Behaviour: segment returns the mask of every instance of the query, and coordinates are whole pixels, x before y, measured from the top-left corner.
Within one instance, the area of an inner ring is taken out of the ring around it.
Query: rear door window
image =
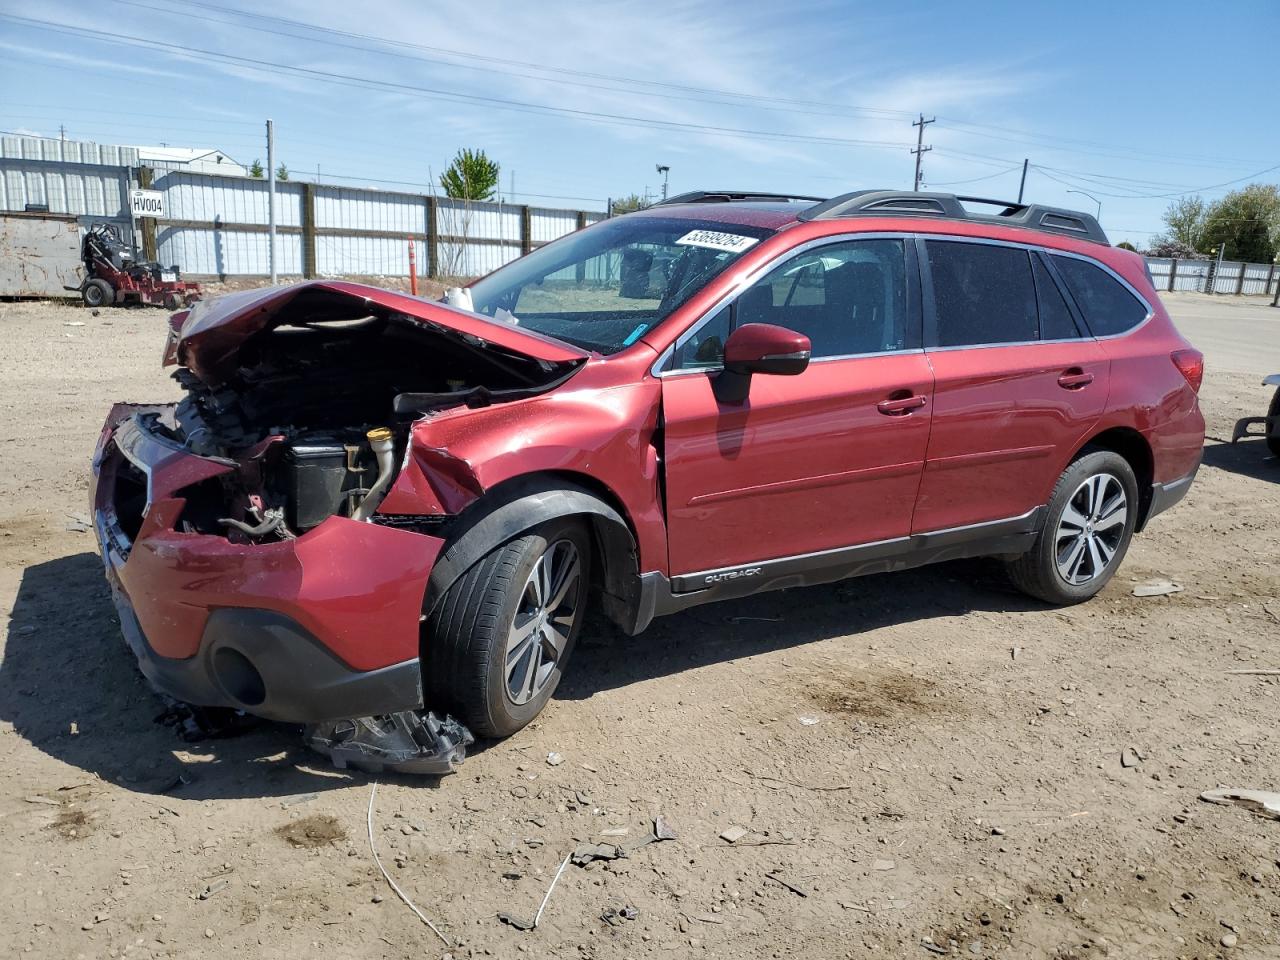
[[[1038,309],[1029,251],[1022,248],[943,240],[926,240],[925,244],[934,295],[935,323],[931,346],[950,347],[1032,342],[1038,339]]]
[[[1053,261],[1094,336],[1102,337],[1123,333],[1139,325],[1149,313],[1148,307],[1107,271],[1095,264],[1079,258],[1054,254]]]

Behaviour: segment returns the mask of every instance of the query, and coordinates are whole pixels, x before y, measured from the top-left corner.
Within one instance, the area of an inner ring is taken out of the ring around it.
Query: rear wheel
[[[1053,604],[1065,605],[1085,601],[1100,591],[1115,573],[1128,548],[1136,523],[1139,504],[1136,478],[1127,460],[1112,451],[1100,450],[1082,455],[1069,466],[1055,486],[1045,523],[1031,550],[1006,565],[1012,582],[1022,591]]]
[[[449,707],[479,736],[500,737],[514,733],[535,718],[554,693],[583,622],[590,573],[591,540],[584,524],[571,517],[547,522],[484,556],[449,589],[429,614],[425,670],[431,704]]]
[[[96,308],[114,301],[114,290],[106,281],[99,279],[92,279],[87,282],[82,291],[82,300],[87,307]]]

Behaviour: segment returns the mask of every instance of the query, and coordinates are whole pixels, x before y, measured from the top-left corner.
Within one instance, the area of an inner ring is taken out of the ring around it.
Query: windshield
[[[605,354],[615,353],[638,340],[754,245],[774,231],[762,228],[683,218],[664,219],[645,216],[610,219],[541,248],[482,279],[470,288],[475,312]]]

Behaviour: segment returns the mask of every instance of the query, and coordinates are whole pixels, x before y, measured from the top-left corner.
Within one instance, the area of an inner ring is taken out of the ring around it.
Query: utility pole
[[[926,120],[921,112],[918,120],[912,122],[912,127],[918,127],[917,147],[910,151],[915,157],[914,191],[919,193],[922,177],[922,170],[921,166],[922,154],[931,150],[931,146],[923,146],[923,139],[924,130],[927,125],[936,121],[936,117]]]
[[[656,171],[663,176],[662,193],[662,199],[665,201],[668,197],[668,176],[670,168],[669,165],[657,164]]]
[[[276,171],[274,156],[274,129],[272,119],[267,119],[266,124],[268,171],[269,244],[269,257],[270,283],[274,286],[278,281],[276,253]]]
[[[1024,158],[1017,202],[1022,203],[1023,199],[1029,163],[1029,158]]]

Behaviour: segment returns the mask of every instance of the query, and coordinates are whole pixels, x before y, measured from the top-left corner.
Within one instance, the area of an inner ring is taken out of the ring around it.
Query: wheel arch
[[[458,579],[487,553],[544,522],[561,517],[581,516],[589,523],[598,562],[592,565],[592,586],[599,595],[604,613],[624,631],[634,633],[640,594],[639,553],[635,528],[621,499],[597,478],[570,471],[547,471],[510,478],[494,486],[456,517],[450,525],[449,537],[428,579],[423,602],[424,613],[431,610]]]
[[[1137,482],[1139,502],[1135,532],[1142,531],[1149,515],[1153,499],[1154,467],[1154,456],[1149,442],[1139,431],[1131,427],[1115,426],[1102,431],[1088,439],[1072,457],[1072,462],[1091,450],[1108,450],[1124,458],[1133,470]]]

